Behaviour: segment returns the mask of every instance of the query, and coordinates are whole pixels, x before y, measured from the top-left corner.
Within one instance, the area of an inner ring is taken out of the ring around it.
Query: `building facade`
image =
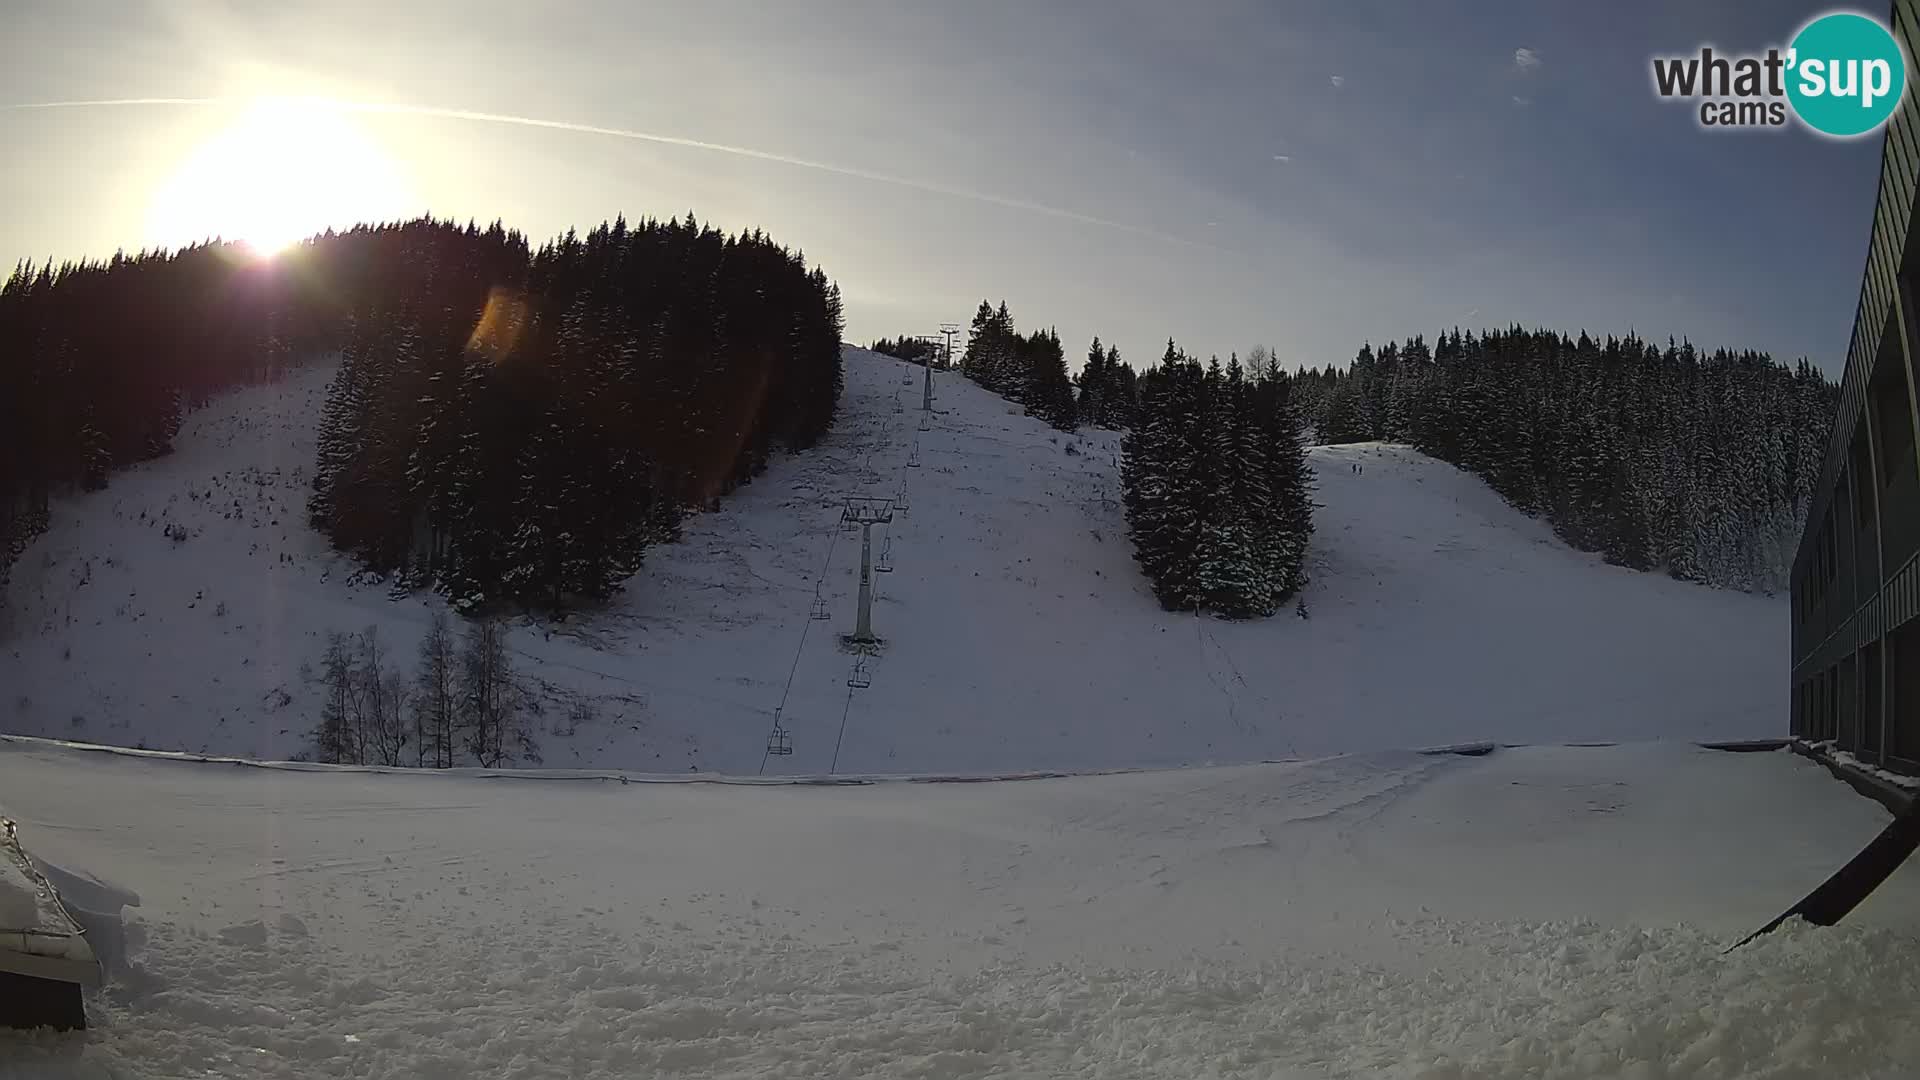
[[[1914,230],[1916,179],[1920,174],[1920,127],[1910,66],[1908,95],[1886,126],[1871,244],[1832,434],[1792,574],[1792,729],[1797,738],[1832,741],[1870,764],[1920,775],[1920,585],[1920,413],[1916,409],[1916,356],[1920,356],[1920,253]],[[1920,0],[1896,0],[1891,25],[1910,58],[1920,57]]]

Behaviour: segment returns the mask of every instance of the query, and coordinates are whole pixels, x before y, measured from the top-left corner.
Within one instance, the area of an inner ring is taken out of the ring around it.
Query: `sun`
[[[266,257],[322,230],[397,218],[411,213],[413,201],[404,172],[357,123],[348,108],[319,99],[266,98],[253,101],[224,129],[194,149],[153,193],[148,218],[148,244],[174,248],[216,236],[241,242]]]

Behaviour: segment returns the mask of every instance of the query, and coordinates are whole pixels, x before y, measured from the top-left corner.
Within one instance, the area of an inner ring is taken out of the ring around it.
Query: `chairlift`
[[[922,432],[930,431],[930,416],[927,412],[923,410],[920,415],[918,423],[918,430]]]
[[[848,687],[855,689],[864,689],[871,687],[871,680],[865,656],[857,659],[847,681]]]
[[[892,504],[894,509],[902,513],[906,513],[910,510],[906,488],[903,486],[893,500]]]
[[[776,726],[770,733],[767,749],[768,755],[789,756],[793,753],[790,734],[787,730]]]
[[[817,621],[825,621],[831,619],[831,613],[826,599],[822,596],[816,594],[810,609],[810,619]]]
[[[890,534],[886,539],[881,552],[874,567],[875,571],[881,573],[889,573],[893,571],[893,567],[890,561],[891,537]]]
[[[906,464],[908,468],[919,468],[921,464],[918,452],[917,441],[911,450],[908,458]]]

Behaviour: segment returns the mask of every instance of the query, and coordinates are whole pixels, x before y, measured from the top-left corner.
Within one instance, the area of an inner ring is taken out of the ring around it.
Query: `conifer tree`
[[[1072,385],[1067,373],[1062,345],[1056,332],[1049,330],[1035,332],[1022,341],[1023,380],[1026,388],[1022,398],[1028,406],[1030,413],[1060,430],[1071,431],[1076,428],[1076,411]]]
[[[1108,403],[1109,384],[1112,379],[1107,368],[1107,356],[1096,334],[1092,340],[1086,361],[1074,380],[1077,393],[1076,410],[1080,421],[1090,426],[1111,427]]]
[[[1124,439],[1122,467],[1123,497],[1135,556],[1161,605],[1171,611],[1191,608],[1197,592],[1195,550],[1203,517],[1200,507],[1205,494],[1197,490],[1198,463],[1194,453],[1200,431],[1203,378],[1199,365],[1178,352],[1171,339],[1160,364],[1140,378],[1140,410]]]
[[[1438,338],[1430,366],[1419,336],[1398,349],[1387,384],[1377,378],[1389,353],[1363,350],[1354,367],[1365,377],[1336,378],[1320,411],[1323,434],[1348,435],[1366,408],[1384,408],[1389,436],[1401,431],[1422,451],[1476,473],[1520,510],[1542,514],[1567,543],[1636,569],[1660,569],[1683,580],[1763,591],[1779,588],[1786,580],[1831,420],[1836,389],[1808,365],[1792,370],[1754,352],[1702,352],[1687,342],[1668,341],[1664,350],[1633,335],[1598,339],[1515,327],[1476,334],[1455,330]]]

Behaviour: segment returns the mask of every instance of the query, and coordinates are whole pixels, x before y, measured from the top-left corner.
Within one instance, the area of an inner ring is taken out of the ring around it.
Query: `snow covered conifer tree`
[[[1312,475],[1301,439],[1301,421],[1293,391],[1296,382],[1284,373],[1271,371],[1252,387],[1254,419],[1250,426],[1259,428],[1259,445],[1266,458],[1268,514],[1262,551],[1276,606],[1299,591],[1306,584],[1305,559],[1312,533]]]
[[[1203,376],[1199,365],[1179,352],[1170,340],[1161,364],[1140,377],[1140,405],[1133,425],[1123,440],[1122,483],[1129,533],[1135,547],[1135,556],[1163,608],[1180,611],[1193,606],[1196,588],[1195,546],[1202,521],[1199,511],[1206,494],[1198,489],[1199,468],[1195,452],[1201,420]]]
[[[1138,376],[1134,369],[1123,361],[1116,346],[1108,345],[1106,369],[1110,379],[1107,406],[1110,427],[1125,428],[1132,425],[1138,398]]]
[[[1076,428],[1076,411],[1072,385],[1067,374],[1062,346],[1056,331],[1035,331],[1022,342],[1023,368],[1021,375],[1026,387],[1023,397],[1031,413],[1059,430],[1072,431]]]
[[[1111,427],[1107,405],[1110,375],[1106,365],[1106,354],[1096,334],[1092,340],[1085,364],[1074,380],[1077,390],[1076,410],[1079,421],[1089,426],[1100,427]]]
[[[1198,542],[1197,583],[1199,596],[1204,605],[1225,616],[1240,618],[1270,615],[1276,608],[1275,563],[1270,557],[1278,538],[1269,534],[1274,517],[1269,485],[1268,461],[1238,356],[1231,357],[1223,375],[1210,371],[1207,382],[1210,398],[1207,421],[1201,434],[1210,446],[1206,457],[1216,477]]]

